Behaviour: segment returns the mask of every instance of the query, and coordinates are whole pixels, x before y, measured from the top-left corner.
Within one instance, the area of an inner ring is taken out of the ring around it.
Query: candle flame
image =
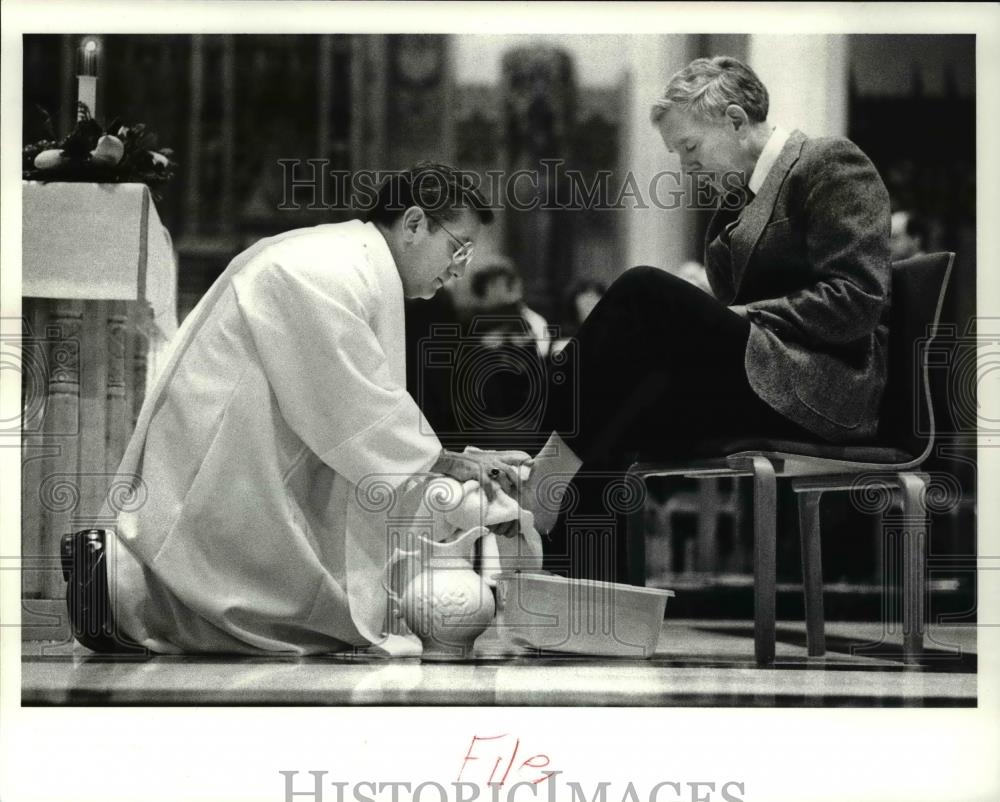
[[[96,77],[98,74],[98,62],[100,57],[101,47],[101,43],[99,37],[88,36],[81,39],[78,57],[78,75]]]

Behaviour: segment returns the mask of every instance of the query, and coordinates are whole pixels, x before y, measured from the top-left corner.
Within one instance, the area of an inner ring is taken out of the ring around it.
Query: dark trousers
[[[642,502],[641,489],[625,484],[625,471],[640,451],[645,457],[684,458],[706,440],[752,436],[793,439],[816,439],[811,434],[775,411],[755,394],[747,380],[743,359],[750,330],[749,322],[691,284],[655,267],[634,267],[625,273],[612,285],[565,350],[549,394],[545,430],[556,431],[584,463],[564,496],[558,521],[545,546],[547,570],[573,577],[625,581],[625,517]]]

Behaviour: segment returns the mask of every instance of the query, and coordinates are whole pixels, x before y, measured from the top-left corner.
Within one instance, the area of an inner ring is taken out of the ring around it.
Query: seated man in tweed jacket
[[[713,298],[662,270],[642,266],[626,271],[607,293],[570,344],[569,379],[552,388],[547,429],[553,434],[536,461],[527,498],[542,532],[557,523],[552,504],[566,478],[576,473],[577,514],[608,514],[601,488],[627,467],[634,451],[680,456],[707,439],[750,436],[842,442],[860,442],[875,435],[886,373],[890,275],[888,193],[873,164],[852,142],[842,138],[811,138],[798,131],[789,132],[768,122],[768,91],[750,68],[729,56],[696,60],[672,77],[651,116],[669,152],[677,154],[685,177],[706,179],[715,191],[718,207],[706,234],[705,261]],[[566,556],[564,514],[548,550]],[[607,569],[575,567],[574,575],[607,576]],[[531,496],[544,487],[545,503]],[[589,488],[587,474],[597,477]]]

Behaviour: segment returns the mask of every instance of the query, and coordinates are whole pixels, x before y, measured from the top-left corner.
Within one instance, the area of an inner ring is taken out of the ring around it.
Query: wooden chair
[[[775,654],[776,545],[776,480],[788,479],[798,498],[808,652],[811,657],[825,654],[819,503],[823,493],[838,490],[859,490],[865,493],[891,491],[902,506],[903,542],[903,652],[905,661],[914,661],[922,650],[924,627],[924,570],[926,546],[926,477],[918,470],[933,448],[935,433],[926,354],[936,330],[954,258],[953,252],[915,256],[892,266],[892,312],[888,350],[889,371],[876,442],[866,445],[841,446],[817,442],[797,442],[747,438],[739,441],[706,443],[697,459],[672,463],[643,461],[642,456],[628,471],[641,482],[652,476],[680,476],[698,478],[729,476],[753,477],[754,576],[754,625],[755,657],[758,665],[772,665]],[[634,584],[645,584],[642,510],[629,518],[629,566]]]

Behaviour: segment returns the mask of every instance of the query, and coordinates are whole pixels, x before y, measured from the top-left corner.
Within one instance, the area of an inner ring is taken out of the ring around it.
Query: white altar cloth
[[[60,182],[44,183],[23,181],[22,297],[144,301],[151,306],[157,339],[169,340],[177,329],[176,312],[177,269],[170,235],[161,223],[147,186],[143,184],[105,184]]]

